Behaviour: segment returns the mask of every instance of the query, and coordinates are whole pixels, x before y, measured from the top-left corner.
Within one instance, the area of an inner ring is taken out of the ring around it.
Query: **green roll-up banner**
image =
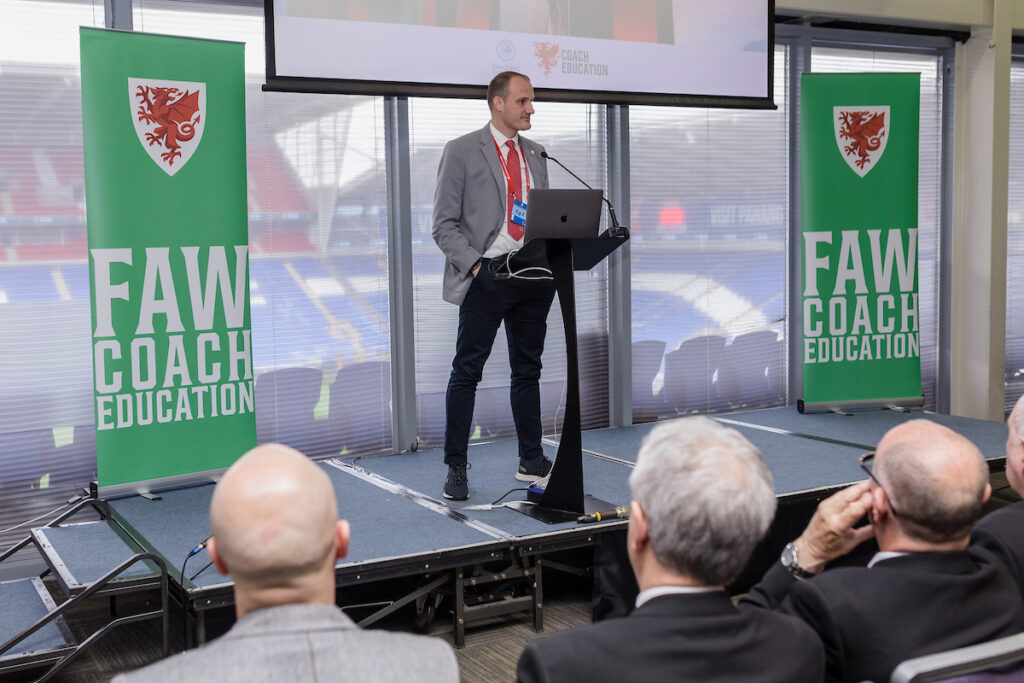
[[[243,44],[82,28],[80,32],[85,169],[92,310],[98,475],[100,487],[134,484],[225,468],[256,442],[249,306]]]
[[[920,319],[917,270],[918,236],[918,163],[920,74],[803,74],[801,83],[802,299],[803,410],[812,411],[848,407],[921,404]]]

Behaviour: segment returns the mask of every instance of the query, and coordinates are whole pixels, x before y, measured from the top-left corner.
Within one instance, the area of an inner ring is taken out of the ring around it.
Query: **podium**
[[[565,334],[567,369],[567,385],[565,413],[559,446],[552,469],[542,490],[536,484],[528,489],[528,501],[514,501],[507,506],[546,523],[574,522],[579,515],[608,510],[616,506],[585,494],[583,484],[578,345],[573,271],[585,271],[591,269],[628,240],[628,230],[615,226],[596,237],[586,238],[539,238],[528,241],[516,256],[530,263],[546,255],[559,299]],[[618,236],[613,231],[625,233]]]

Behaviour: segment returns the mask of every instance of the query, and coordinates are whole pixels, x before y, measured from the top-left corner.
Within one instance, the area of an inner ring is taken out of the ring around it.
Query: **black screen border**
[[[273,0],[264,0],[266,80],[262,90],[272,92],[282,92],[376,96],[486,99],[486,85],[472,85],[352,79],[337,79],[279,76],[276,71]],[[767,65],[766,93],[764,97],[733,96],[542,88],[535,89],[539,101],[571,102],[616,105],[642,105],[756,109],[777,109],[774,99],[775,0],[767,0]]]

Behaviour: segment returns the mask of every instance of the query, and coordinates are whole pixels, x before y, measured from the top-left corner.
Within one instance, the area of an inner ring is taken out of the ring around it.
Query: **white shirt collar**
[[[504,153],[504,148],[507,141],[512,140],[517,148],[519,145],[518,131],[511,139],[506,136],[495,127],[493,123],[490,123],[489,125],[492,136],[498,146]]]
[[[879,551],[872,557],[867,566],[869,568],[882,561],[910,554],[906,552],[894,551]]]
[[[666,595],[683,594],[692,594],[707,593],[717,591],[724,591],[724,588],[720,586],[682,586],[667,585],[663,586],[658,586],[643,590],[638,595],[636,599],[635,605],[638,609],[645,603],[655,598]]]

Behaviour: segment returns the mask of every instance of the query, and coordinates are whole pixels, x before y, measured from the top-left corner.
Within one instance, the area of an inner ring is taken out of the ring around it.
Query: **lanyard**
[[[516,199],[514,190],[512,190],[511,175],[506,163],[505,157],[501,152],[500,148],[492,135],[492,141],[494,144],[498,157],[507,185],[508,190],[512,195],[514,199]],[[529,169],[523,153],[517,150],[517,153],[520,157],[525,168],[526,184],[526,190],[525,194],[528,194],[530,190],[530,180]]]

